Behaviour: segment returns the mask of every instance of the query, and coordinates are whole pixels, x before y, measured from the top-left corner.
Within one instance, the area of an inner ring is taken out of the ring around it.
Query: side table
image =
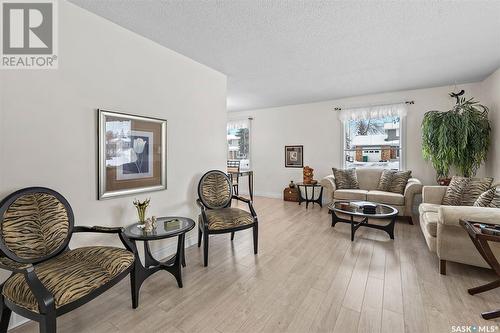
[[[314,203],[318,203],[322,208],[322,202],[323,186],[318,183],[314,184],[298,183],[296,185],[298,190],[299,198],[299,206],[302,202],[306,202],[306,209],[308,208],[308,204],[311,203],[314,205]],[[315,189],[319,187],[319,194],[318,198],[314,199],[315,195]],[[304,188],[305,198],[302,196],[301,187],[303,187]],[[308,192],[308,188],[312,189],[311,197],[309,197]]]
[[[500,242],[500,236],[490,235],[482,233],[480,228],[474,225],[477,222],[462,220],[458,222],[467,232],[472,241],[484,260],[488,263],[498,276],[498,279],[494,281],[484,285],[468,289],[468,293],[472,295],[494,289],[500,286],[500,265],[493,253],[488,242]],[[500,317],[500,309],[498,310],[488,311],[481,314],[484,319],[491,319]],[[483,224],[489,225],[486,223],[480,223]]]
[[[194,228],[195,222],[191,219],[183,217],[161,217],[157,219],[157,228],[150,232],[146,232],[141,228],[138,227],[139,223],[135,223],[124,228],[124,235],[130,242],[131,248],[135,256],[134,268],[131,272],[132,302],[134,308],[138,308],[139,291],[143,282],[150,276],[160,270],[165,270],[172,274],[176,279],[179,288],[183,288],[181,270],[181,266],[185,266],[184,245],[186,233]],[[148,242],[151,241],[174,237],[178,235],[177,252],[169,259],[162,261],[153,258]],[[142,264],[137,250],[136,241],[144,241],[144,264]]]

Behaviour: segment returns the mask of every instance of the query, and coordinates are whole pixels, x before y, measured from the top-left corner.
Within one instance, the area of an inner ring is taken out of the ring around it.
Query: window
[[[250,121],[252,119],[241,119],[239,120],[230,120],[227,125],[227,156],[228,160],[240,160],[240,170],[250,169],[250,134],[251,130]]]
[[[344,168],[380,168],[400,170],[404,168],[402,159],[403,153],[403,118],[406,114],[406,107],[399,105],[380,106],[360,109],[342,110],[339,117],[343,122],[343,158]]]

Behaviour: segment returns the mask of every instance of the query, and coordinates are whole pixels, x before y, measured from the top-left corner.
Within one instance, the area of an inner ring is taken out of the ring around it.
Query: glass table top
[[[162,239],[171,237],[179,235],[187,232],[194,228],[195,223],[192,219],[184,217],[157,217],[157,227],[150,232],[146,232],[141,228],[139,227],[140,223],[135,223],[128,226],[124,229],[125,236],[130,239],[143,240],[147,240]]]
[[[307,183],[300,182],[296,183],[295,184],[295,185],[300,186],[314,186],[318,187],[322,186],[319,182],[313,183],[315,184],[311,183]]]
[[[338,201],[328,205],[329,209],[337,212],[352,215],[362,216],[381,217],[392,216],[398,213],[397,209],[388,205],[377,203],[369,202],[376,205],[375,212],[376,213],[372,214],[363,212],[363,209],[357,206],[353,205],[354,201],[351,202],[347,201]]]

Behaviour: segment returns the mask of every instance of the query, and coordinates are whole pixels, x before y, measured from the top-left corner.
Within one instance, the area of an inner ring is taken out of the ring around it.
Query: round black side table
[[[321,208],[322,206],[322,201],[323,187],[322,185],[318,183],[312,184],[301,183],[297,183],[296,185],[298,189],[299,197],[299,204],[300,206],[302,202],[306,202],[306,209],[308,208],[308,204],[311,203],[314,205],[314,203],[318,203]],[[315,188],[319,188],[319,194],[318,198],[314,199],[315,195]],[[308,188],[312,188],[312,193],[310,199],[308,193]],[[302,191],[301,193],[300,188],[302,187],[304,188],[305,198],[302,195]]]
[[[140,223],[135,223],[124,228],[124,236],[130,241],[132,250],[135,256],[134,268],[131,272],[132,297],[133,309],[138,307],[139,291],[143,282],[150,276],[160,270],[164,270],[169,272],[176,278],[179,288],[183,288],[181,271],[181,267],[186,265],[184,251],[185,234],[194,228],[195,222],[191,219],[184,217],[161,217],[157,219],[157,228],[150,232],[146,232],[141,228],[138,227]],[[178,235],[177,252],[169,259],[162,261],[153,258],[148,242],[151,241],[174,237]],[[136,241],[144,241],[144,264],[142,264],[137,250]]]

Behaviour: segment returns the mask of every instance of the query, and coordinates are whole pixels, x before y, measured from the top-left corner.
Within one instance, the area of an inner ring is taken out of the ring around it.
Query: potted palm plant
[[[431,162],[437,174],[438,183],[448,185],[450,169],[454,169],[461,175],[467,177],[474,176],[482,163],[486,160],[489,146],[491,129],[488,117],[488,108],[471,98],[467,99],[460,97],[464,92],[462,91],[458,94],[453,93],[449,95],[457,99],[456,105],[451,110],[443,112],[439,111],[430,111],[425,113],[422,125],[422,151],[424,159]]]

